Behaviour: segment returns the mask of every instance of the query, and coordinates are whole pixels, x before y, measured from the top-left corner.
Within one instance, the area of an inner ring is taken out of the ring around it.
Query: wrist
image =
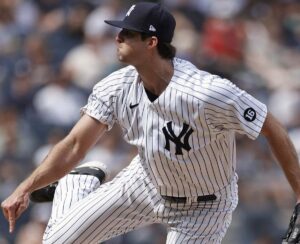
[[[18,191],[24,194],[30,194],[33,190],[30,186],[32,185],[28,183],[30,182],[25,181],[21,183],[16,190],[17,191]]]

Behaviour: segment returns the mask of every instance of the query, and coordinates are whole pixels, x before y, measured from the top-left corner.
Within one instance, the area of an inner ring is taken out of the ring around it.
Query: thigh
[[[148,225],[157,221],[153,212],[153,199],[155,198],[156,190],[145,178],[140,167],[131,166],[116,178],[116,179],[101,186],[85,198],[75,204],[59,219],[48,228],[48,232],[44,234],[44,243],[98,243],[136,228],[138,226]]]
[[[196,243],[207,243],[211,244],[213,243],[218,244],[222,241],[231,222],[232,217],[232,213],[230,210],[229,212],[201,210],[197,209],[198,210],[192,210],[180,212],[174,218],[170,218],[169,223],[169,229],[167,237],[167,244]]]

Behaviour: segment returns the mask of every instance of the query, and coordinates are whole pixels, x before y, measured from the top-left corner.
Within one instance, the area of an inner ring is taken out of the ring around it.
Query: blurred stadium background
[[[134,1],[108,0],[0,0],[0,201],[4,200],[13,190],[40,162],[52,146],[66,134],[80,115],[79,110],[86,102],[89,93],[96,82],[109,73],[122,66],[116,60],[114,39],[116,31],[103,23],[104,19],[120,18]],[[200,68],[230,79],[240,87],[267,104],[270,110],[287,128],[300,154],[300,0],[275,0],[269,1],[247,0],[166,0],[161,2],[171,9],[177,20],[176,34],[173,43],[177,48],[177,55],[193,62]],[[280,169],[271,155],[265,140],[261,138],[254,142],[246,138],[238,137],[237,142],[240,203],[234,215],[231,227],[223,243],[260,244],[268,244],[279,243],[287,227],[295,199]],[[1,213],[0,217],[0,244],[14,243],[21,244],[32,244],[41,243],[41,237],[50,214],[51,204],[30,205],[29,210],[18,220],[15,234],[8,235],[8,225]],[[136,150],[120,140],[118,128],[115,128],[91,150],[86,159],[98,159],[106,162],[115,174],[129,163]],[[105,242],[111,244],[159,244],[165,242],[166,234],[165,226],[154,225]]]

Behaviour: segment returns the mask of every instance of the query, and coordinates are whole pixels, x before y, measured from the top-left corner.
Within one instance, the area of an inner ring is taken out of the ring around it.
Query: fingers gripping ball
[[[294,211],[290,220],[289,226],[286,234],[283,240],[282,244],[299,244],[300,242],[300,203],[299,203],[295,206]]]

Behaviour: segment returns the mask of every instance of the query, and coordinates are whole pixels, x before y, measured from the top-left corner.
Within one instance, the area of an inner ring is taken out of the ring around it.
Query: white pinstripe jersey
[[[139,155],[143,163],[148,165],[144,168],[149,170],[153,182],[158,189],[161,195],[176,196],[200,196],[214,193],[227,186],[234,178],[236,166],[236,160],[235,133],[244,134],[254,140],[259,134],[266,116],[267,111],[266,106],[227,80],[197,69],[194,65],[187,61],[175,57],[173,61],[174,73],[169,84],[160,96],[153,103],[149,100],[142,83],[136,70],[133,66],[128,66],[113,73],[96,84],[83,111],[87,114],[106,124],[111,128],[115,121],[119,123],[124,133],[124,137],[127,142],[138,147]]]

